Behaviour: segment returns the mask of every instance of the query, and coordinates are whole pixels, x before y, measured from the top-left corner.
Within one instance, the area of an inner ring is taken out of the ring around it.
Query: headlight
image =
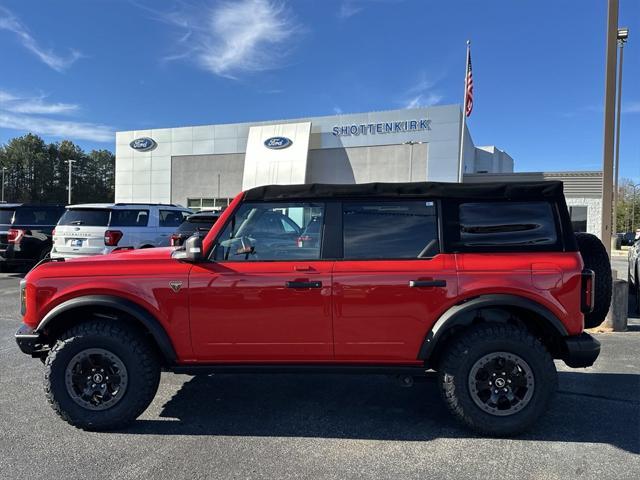
[[[26,314],[26,279],[25,281],[24,279],[20,281],[20,311],[23,316]]]

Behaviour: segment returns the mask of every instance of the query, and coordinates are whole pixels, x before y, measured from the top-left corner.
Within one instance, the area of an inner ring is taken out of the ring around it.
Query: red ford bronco
[[[192,374],[259,372],[333,372],[393,374],[409,385],[413,378],[436,371],[443,400],[457,418],[483,434],[510,435],[529,427],[546,408],[558,382],[553,359],[561,359],[571,367],[589,367],[597,358],[601,345],[583,330],[601,323],[610,305],[611,272],[607,254],[596,236],[574,234],[560,182],[456,185],[436,183],[264,186],[239,194],[204,239],[195,234],[180,248],[155,248],[66,261],[42,261],[21,283],[22,324],[15,336],[21,350],[45,361],[45,395],[56,412],[68,423],[87,430],[119,429],[137,418],[154,398],[162,370]]]

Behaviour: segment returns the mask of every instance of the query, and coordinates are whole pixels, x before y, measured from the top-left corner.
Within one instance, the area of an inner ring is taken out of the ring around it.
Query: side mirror
[[[202,239],[198,233],[189,237],[185,242],[185,260],[189,262],[194,263],[200,262],[203,258],[203,254],[202,250],[203,246]]]

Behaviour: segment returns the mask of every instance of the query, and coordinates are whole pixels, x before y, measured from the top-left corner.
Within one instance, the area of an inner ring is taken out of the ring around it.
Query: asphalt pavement
[[[203,377],[163,374],[156,400],[134,425],[126,430],[109,433],[91,433],[77,430],[58,419],[46,402],[42,387],[43,365],[19,352],[12,336],[20,321],[17,311],[19,274],[0,274],[0,479],[148,478],[159,479],[311,478],[316,479],[400,478],[433,479],[485,478],[516,479],[640,479],[640,320],[631,320],[630,332],[598,334],[604,349],[594,368],[573,370],[558,362],[560,387],[549,411],[530,432],[513,439],[484,439],[459,426],[445,410],[433,381],[419,382],[411,388],[402,388],[385,376],[291,375],[222,375]],[[624,259],[615,259],[614,267],[624,268]]]

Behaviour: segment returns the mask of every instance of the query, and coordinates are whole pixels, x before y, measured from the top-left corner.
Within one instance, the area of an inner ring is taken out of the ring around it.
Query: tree
[[[634,185],[633,181],[629,179],[621,179],[618,188],[618,197],[616,213],[616,224],[618,232],[623,232],[634,231],[640,227],[640,184]]]
[[[10,140],[6,145],[0,146],[0,167],[5,167],[5,201],[12,202],[53,203],[66,203],[68,196],[68,160],[73,158],[72,197],[73,203],[92,202],[111,202],[114,197],[114,180],[115,158],[109,150],[93,150],[88,154],[68,139],[58,143],[47,144],[37,135],[29,134]]]

